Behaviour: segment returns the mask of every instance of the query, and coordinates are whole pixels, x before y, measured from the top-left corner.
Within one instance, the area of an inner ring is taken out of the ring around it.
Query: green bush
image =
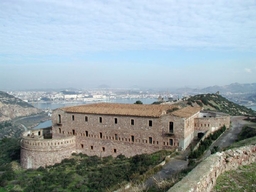
[[[252,128],[248,126],[245,126],[245,128],[244,126],[238,136],[238,139],[237,140],[239,141],[252,137],[256,136],[256,128]]]
[[[216,131],[212,134],[210,135],[202,141],[200,141],[200,144],[197,150],[191,152],[189,156],[189,159],[195,159],[200,158],[207,149],[211,146],[212,142],[218,138],[226,129],[225,124],[224,126],[220,128],[220,129]],[[213,152],[217,152],[216,149],[218,148],[215,148]]]

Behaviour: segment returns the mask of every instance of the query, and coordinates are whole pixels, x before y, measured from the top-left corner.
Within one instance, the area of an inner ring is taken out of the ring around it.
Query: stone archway
[[[204,135],[206,133],[200,132],[198,134],[198,139],[201,139]]]

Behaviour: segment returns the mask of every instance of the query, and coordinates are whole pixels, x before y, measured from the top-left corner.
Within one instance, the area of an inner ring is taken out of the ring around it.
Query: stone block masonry
[[[51,165],[61,162],[62,159],[70,157],[72,153],[83,153],[91,156],[96,155],[101,157],[106,156],[111,156],[115,157],[122,154],[128,157],[144,153],[152,153],[161,150],[183,150],[187,148],[195,136],[195,124],[201,123],[195,120],[200,118],[200,107],[187,107],[181,108],[174,105],[144,105],[99,103],[71,107],[67,107],[55,110],[52,115],[52,127],[49,131],[50,134],[46,134],[43,130],[34,130],[23,134],[21,145],[21,165],[25,168],[36,168],[43,166]],[[218,121],[216,127],[223,123]],[[213,116],[205,113],[202,116]],[[208,126],[206,130],[210,130]],[[210,121],[214,121],[214,118]],[[177,110],[172,109],[177,108]]]
[[[26,169],[32,168],[33,169],[39,168],[40,166],[44,167],[50,165],[52,165],[56,163],[60,163],[63,159],[68,158],[72,155],[71,154],[76,152],[76,141],[75,136],[64,137],[62,138],[51,140],[53,139],[45,139],[40,135],[36,135],[42,130],[36,130],[33,135],[33,132],[29,131],[29,136],[23,136],[22,140],[21,141],[21,166]],[[25,133],[23,135],[27,133],[25,131]]]
[[[170,192],[210,192],[216,183],[218,176],[226,171],[238,169],[237,168],[242,165],[247,165],[256,162],[256,145],[252,145],[234,149],[228,150],[224,152],[213,154],[203,161],[195,168],[185,177],[179,182],[167,191]]]

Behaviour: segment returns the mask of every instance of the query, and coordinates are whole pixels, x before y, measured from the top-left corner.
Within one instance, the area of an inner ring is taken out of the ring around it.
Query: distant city
[[[255,88],[256,84],[240,84],[237,83],[226,86],[217,86],[209,87],[202,89],[197,89],[185,88],[177,89],[173,91],[167,90],[154,90],[152,89],[144,90],[137,88],[129,89],[99,88],[84,90],[71,89],[55,90],[36,91],[31,90],[27,91],[9,91],[8,93],[17,97],[24,101],[28,102],[36,107],[44,110],[53,109],[66,106],[99,102],[132,103],[136,102],[138,100],[142,101],[145,104],[151,104],[158,101],[172,102],[193,95],[198,94],[202,94],[219,92],[219,89],[221,95],[238,104],[243,105],[256,110],[256,97]]]
[[[131,103],[140,100],[146,104],[150,104],[154,102],[159,100],[163,101],[170,101],[177,100],[185,95],[181,94],[183,95],[168,92],[150,91],[133,90],[115,89],[93,89],[84,91],[80,90],[72,91],[74,90],[52,91],[13,91],[7,92],[10,94],[21,99],[26,102],[33,104],[43,103],[48,104],[46,103],[59,104],[65,104],[70,105],[68,104],[85,103],[108,102]]]

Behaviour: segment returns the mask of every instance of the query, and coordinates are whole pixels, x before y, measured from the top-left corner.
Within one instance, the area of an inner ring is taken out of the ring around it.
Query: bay
[[[37,129],[46,128],[52,126],[52,122],[53,121],[50,120],[40,123],[35,127],[32,129]]]

